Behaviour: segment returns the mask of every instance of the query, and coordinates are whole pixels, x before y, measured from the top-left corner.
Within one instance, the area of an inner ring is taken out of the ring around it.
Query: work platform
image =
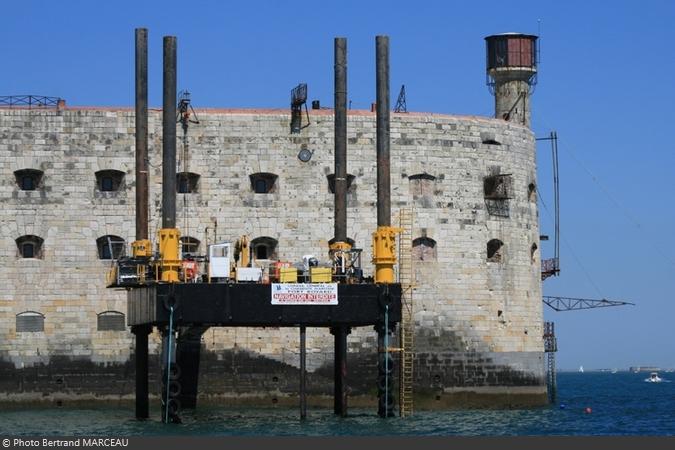
[[[167,283],[135,288],[128,292],[128,326],[148,325],[161,327],[169,324],[170,306],[174,306],[173,326],[226,326],[259,327],[267,326],[284,327],[356,327],[383,324],[387,312],[389,323],[399,323],[401,316],[401,284],[337,284],[337,305],[272,305],[272,290],[276,284],[218,283]]]
[[[305,367],[307,327],[328,327],[335,338],[334,361],[334,413],[345,416],[347,412],[348,385],[347,380],[347,337],[353,327],[374,326],[378,334],[378,349],[384,356],[377,359],[379,378],[372,381],[374,386],[384,385],[378,389],[379,404],[377,413],[385,417],[393,414],[393,399],[390,378],[393,368],[393,361],[387,352],[396,326],[401,320],[401,284],[352,284],[331,283],[326,285],[336,295],[331,297],[331,304],[274,304],[273,298],[278,302],[280,297],[273,294],[302,285],[292,284],[226,283],[160,283],[130,288],[128,292],[128,323],[136,337],[136,417],[149,418],[148,385],[148,336],[156,326],[163,334],[162,421],[181,421],[178,414],[181,408],[195,408],[197,403],[201,338],[202,334],[210,327],[296,327],[300,329],[300,381],[299,390],[301,417],[306,417],[306,374]],[[311,302],[311,299],[292,299],[294,303]]]

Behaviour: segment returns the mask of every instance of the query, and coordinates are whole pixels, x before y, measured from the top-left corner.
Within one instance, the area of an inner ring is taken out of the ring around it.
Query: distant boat
[[[659,377],[657,372],[652,372],[649,377],[644,380],[645,382],[658,383],[663,381],[662,378]]]
[[[584,372],[583,366],[580,366],[579,368],[579,372],[582,373]]]
[[[619,370],[615,368],[613,369],[612,369],[611,373],[614,374],[616,374],[618,371]]]

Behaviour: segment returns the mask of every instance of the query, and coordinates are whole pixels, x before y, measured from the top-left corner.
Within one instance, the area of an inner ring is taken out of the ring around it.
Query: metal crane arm
[[[544,303],[556,311],[565,311],[597,308],[614,306],[633,305],[635,303],[603,299],[599,300],[593,299],[574,298],[553,296],[543,296],[542,298]]]

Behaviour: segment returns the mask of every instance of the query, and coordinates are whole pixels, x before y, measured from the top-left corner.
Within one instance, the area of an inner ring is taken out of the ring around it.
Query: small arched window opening
[[[278,241],[270,237],[264,236],[253,239],[250,243],[250,248],[256,260],[266,260],[277,259],[277,247]]]
[[[498,239],[491,239],[487,244],[487,262],[502,262],[503,258],[503,245],[504,245],[502,241]]]
[[[177,174],[177,192],[182,194],[193,193],[198,193],[198,184],[200,179],[200,175],[195,173],[187,172],[181,172]]]
[[[21,258],[30,258],[41,259],[43,255],[42,249],[44,240],[41,237],[33,235],[25,235],[16,239],[16,244],[18,249],[18,253]]]
[[[533,243],[531,246],[530,250],[531,262],[534,263],[536,262],[536,259],[538,247],[536,243]]]
[[[276,181],[278,177],[277,174],[260,172],[249,175],[251,183],[251,187],[254,193],[259,194],[272,193],[275,191]]]
[[[331,174],[333,173],[327,175],[327,177],[328,187],[331,194],[335,194],[335,174]],[[354,179],[355,181],[355,176],[351,174],[347,174],[346,178],[347,184],[347,189],[348,193],[351,190]]]
[[[102,170],[95,172],[97,189],[102,192],[114,192],[119,191],[122,185],[124,179],[125,173],[118,170],[110,169],[108,170]]]
[[[437,256],[436,241],[428,237],[421,237],[413,240],[412,256],[414,261],[437,261]]]
[[[198,239],[188,236],[184,236],[180,238],[181,248],[182,253],[183,257],[188,256],[194,256],[198,255],[199,251],[200,242]]]
[[[124,239],[118,236],[112,235],[106,235],[100,237],[96,240],[99,259],[112,259],[116,260],[125,255],[126,249],[126,243]]]
[[[527,189],[528,195],[528,200],[531,202],[536,202],[537,198],[537,195],[536,186],[533,182],[528,185],[528,191]]]
[[[45,316],[39,312],[33,311],[25,311],[16,315],[16,332],[44,332],[44,320]]]
[[[16,182],[20,190],[29,191],[38,189],[41,185],[43,175],[43,171],[36,169],[22,169],[14,172]]]
[[[104,311],[104,312],[97,314],[97,331],[125,331],[125,316],[123,313],[116,311]]]

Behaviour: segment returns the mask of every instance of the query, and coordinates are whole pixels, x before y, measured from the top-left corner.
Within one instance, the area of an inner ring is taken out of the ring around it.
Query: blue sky
[[[674,113],[675,97],[672,25],[675,21],[675,2],[650,0],[605,2],[572,1],[388,2],[348,1],[335,2],[273,1],[225,2],[216,1],[108,2],[78,1],[48,2],[28,1],[3,3],[3,24],[0,28],[0,53],[3,58],[0,95],[34,94],[64,97],[70,105],[133,106],[133,29],[141,26],[149,28],[150,105],[161,106],[161,40],[164,35],[178,36],[179,89],[190,89],[195,107],[287,107],[290,89],[300,82],[308,82],[310,99],[320,99],[323,105],[332,105],[332,41],[335,36],[348,37],[349,93],[353,108],[367,108],[374,98],[374,35],[387,33],[391,38],[392,103],[400,85],[405,83],[409,110],[461,114],[492,115],[494,102],[485,85],[484,36],[507,31],[541,34],[540,79],[532,100],[533,128],[539,138],[556,129],[559,137],[561,197],[561,275],[543,284],[547,295],[632,300],[637,306],[556,313],[546,307],[545,317],[556,322],[559,345],[558,364],[560,368],[603,368],[650,364],[675,368],[675,301],[675,253],[669,243],[675,227],[673,173],[675,165]],[[552,210],[550,147],[544,142],[539,147],[539,187],[545,203]],[[553,234],[552,220],[541,207],[542,234]],[[543,257],[551,257],[552,243],[543,243]]]

